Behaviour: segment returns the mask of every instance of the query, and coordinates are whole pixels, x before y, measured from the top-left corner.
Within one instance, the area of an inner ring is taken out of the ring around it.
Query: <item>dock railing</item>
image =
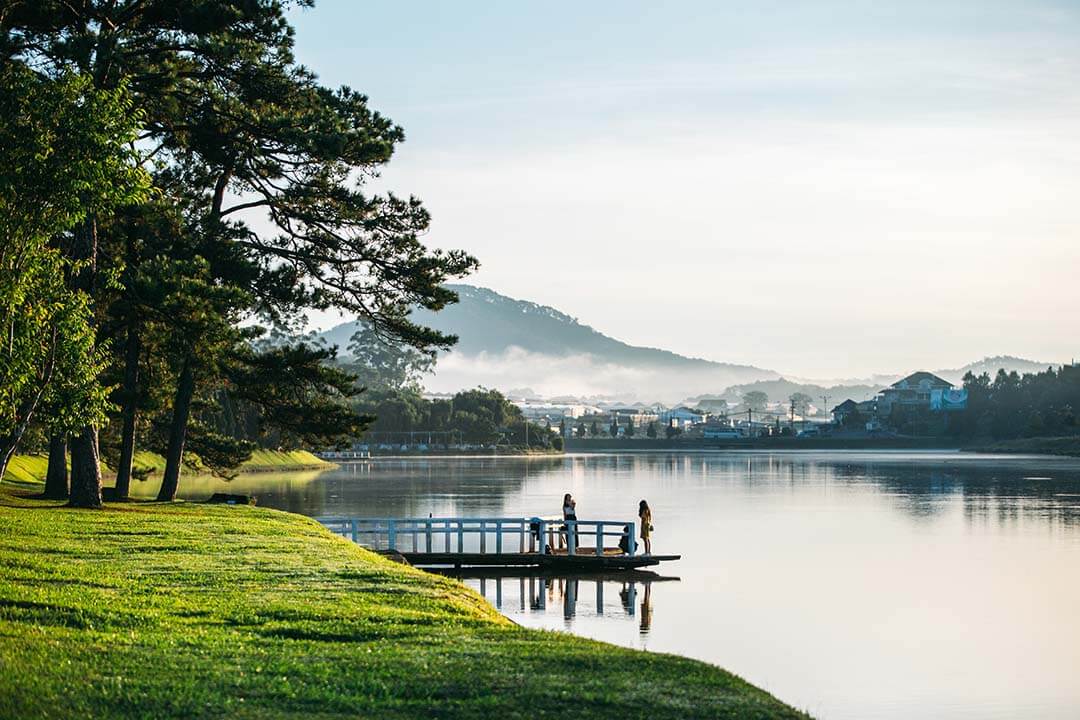
[[[636,551],[635,522],[609,520],[575,520],[565,521],[560,518],[465,518],[459,517],[381,518],[318,517],[319,522],[335,533],[372,550],[390,550],[405,553],[478,554],[546,554],[563,551],[563,543],[567,555],[605,555],[605,549],[619,550],[622,555],[633,556]],[[605,548],[605,539],[616,538],[614,548]],[[580,541],[592,537],[594,547],[586,547]]]

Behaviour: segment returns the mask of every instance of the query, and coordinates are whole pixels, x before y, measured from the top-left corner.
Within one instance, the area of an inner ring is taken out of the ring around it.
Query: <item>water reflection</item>
[[[635,633],[643,640],[650,634],[653,618],[653,584],[680,582],[678,577],[665,576],[649,571],[627,571],[598,574],[543,574],[534,569],[477,569],[460,570],[442,569],[434,571],[460,580],[477,591],[508,617],[517,620],[527,619],[532,625],[539,619],[543,625],[550,626],[550,620],[561,616],[563,630],[578,632],[577,624],[601,621],[619,623],[618,629],[623,636],[623,644],[632,644],[630,633]]]
[[[1076,718],[1080,695],[1074,672],[1080,665],[1080,499],[1080,460],[931,452],[743,452],[583,455],[549,458],[515,458],[374,460],[318,474],[242,476],[231,483],[183,480],[183,496],[201,499],[218,490],[256,494],[260,504],[318,516],[508,516],[559,515],[563,493],[573,493],[581,519],[635,520],[638,500],[647,498],[654,516],[653,552],[682,554],[681,562],[659,566],[660,573],[681,576],[680,582],[561,577],[473,577],[465,580],[522,625],[561,630],[632,647],[689,655],[724,666],[822,720],[911,718]]]

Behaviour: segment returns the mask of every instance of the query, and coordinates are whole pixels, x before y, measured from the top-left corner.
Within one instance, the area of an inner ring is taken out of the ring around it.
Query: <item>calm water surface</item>
[[[465,579],[515,620],[525,625],[563,630],[637,648],[688,655],[723,666],[819,718],[1079,718],[1080,709],[1080,460],[944,453],[789,452],[783,453],[574,455],[559,458],[376,460],[322,473],[243,476],[227,486],[236,492],[256,492],[261,504],[315,516],[558,515],[563,492],[575,494],[580,519],[634,519],[638,500],[647,498],[654,511],[654,553],[682,553],[683,560],[659,567],[660,578],[556,579],[520,577]],[[199,480],[185,485],[189,496],[202,497],[220,486]]]

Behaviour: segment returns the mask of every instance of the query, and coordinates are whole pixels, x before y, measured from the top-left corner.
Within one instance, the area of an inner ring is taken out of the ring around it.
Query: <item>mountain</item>
[[[778,378],[778,373],[755,367],[687,357],[666,350],[630,345],[608,336],[551,307],[505,296],[488,289],[464,285],[451,285],[461,300],[438,313],[421,310],[411,316],[416,322],[460,337],[453,350],[440,356],[434,376],[426,384],[430,391],[442,392],[480,385],[502,389],[529,387],[539,394],[612,395],[628,398],[675,401],[689,395],[710,392],[719,393],[731,385]],[[337,344],[343,354],[357,323],[343,323],[319,335],[329,344]]]
[[[1053,363],[1039,362],[1007,355],[988,357],[955,369],[946,369],[934,371],[936,375],[955,384],[961,383],[964,375],[969,371],[978,376],[985,372],[993,378],[999,369],[1003,369],[1007,372],[1016,372],[1020,374],[1042,372],[1051,367],[1060,367],[1061,363]]]
[[[774,401],[784,401],[796,392],[806,393],[817,402],[828,396],[831,407],[847,399],[858,401],[870,400],[882,389],[901,379],[902,375],[875,375],[868,379],[818,383],[781,378],[731,386],[722,394],[714,397],[735,405],[749,391],[763,391]],[[1057,367],[1061,364],[1044,363],[1006,355],[983,358],[958,368],[935,370],[934,374],[959,386],[965,374],[970,371],[977,375],[985,372],[992,377],[1002,368],[1007,372],[1015,371],[1021,374],[1041,372],[1052,366]],[[687,403],[708,401],[709,397],[687,398]]]
[[[530,396],[569,396],[674,403],[686,400],[691,404],[709,397],[722,398],[734,403],[751,390],[765,391],[772,400],[782,400],[799,391],[818,401],[827,394],[831,406],[846,399],[867,400],[882,388],[898,380],[902,375],[875,375],[870,378],[832,381],[786,378],[771,370],[683,356],[666,350],[630,345],[608,336],[554,308],[502,295],[491,290],[467,285],[451,285],[461,300],[438,313],[421,310],[411,316],[417,323],[460,336],[458,344],[450,352],[441,354],[434,374],[425,384],[431,392],[454,392],[463,388],[483,386]],[[995,374],[999,368],[1024,373],[1044,371],[1050,364],[1004,355],[982,359],[959,368],[932,371],[937,375],[958,385],[966,372]],[[329,344],[336,344],[343,355],[357,323],[348,321],[319,334]]]

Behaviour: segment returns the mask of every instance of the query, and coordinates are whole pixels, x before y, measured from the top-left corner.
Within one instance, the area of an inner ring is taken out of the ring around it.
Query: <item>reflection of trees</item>
[[[449,515],[558,514],[558,500],[548,509],[536,506],[536,494],[558,498],[574,484],[595,482],[616,483],[631,478],[657,488],[657,492],[677,492],[680,487],[707,485],[719,492],[731,487],[747,492],[813,492],[826,488],[873,494],[916,520],[935,519],[961,501],[966,522],[1008,526],[1030,520],[1066,528],[1080,527],[1080,463],[1058,460],[983,458],[976,456],[917,457],[874,453],[785,453],[781,452],[675,453],[633,453],[525,458],[413,458],[344,465],[305,482],[287,483],[288,474],[268,476],[243,476],[245,490],[257,496],[260,504],[310,515],[404,516]]]
[[[855,491],[870,490],[887,497],[893,505],[915,520],[935,518],[946,512],[957,497],[962,503],[964,516],[969,522],[990,521],[1003,526],[1031,520],[1069,528],[1080,527],[1080,465],[1058,460],[1021,460],[980,458],[976,456],[925,458],[864,453],[789,453],[735,452],[727,453],[649,453],[573,457],[576,472],[582,477],[639,474],[655,480],[658,486],[668,487],[667,480],[707,478],[713,483],[750,489],[787,488],[811,488],[821,485],[838,485]]]
[[[329,515],[347,515],[373,517],[393,517],[439,515],[482,515],[499,514],[506,496],[519,491],[526,482],[533,478],[563,467],[563,457],[554,456],[533,458],[470,458],[384,459],[368,462],[343,464],[337,469],[324,472],[311,482],[300,485],[276,482],[257,483],[251,492],[259,498],[259,504],[312,516]]]

